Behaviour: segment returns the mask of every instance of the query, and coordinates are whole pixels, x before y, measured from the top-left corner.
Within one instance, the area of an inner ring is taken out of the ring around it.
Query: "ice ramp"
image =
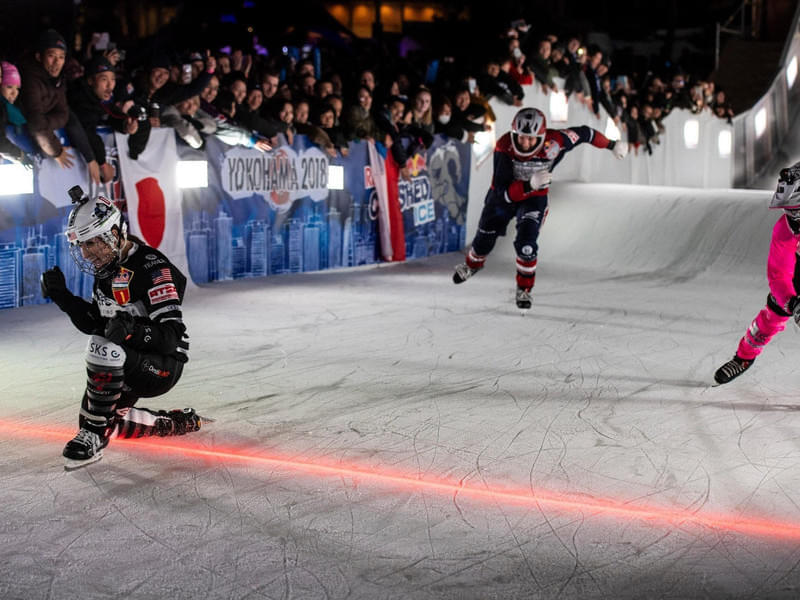
[[[549,213],[539,239],[539,273],[565,268],[590,271],[596,277],[621,276],[684,281],[700,276],[750,279],[756,285],[765,281],[765,267],[772,227],[781,213],[767,208],[771,195],[768,190],[728,190],[607,184],[557,183],[551,188]],[[491,259],[493,263],[513,260],[514,221]]]

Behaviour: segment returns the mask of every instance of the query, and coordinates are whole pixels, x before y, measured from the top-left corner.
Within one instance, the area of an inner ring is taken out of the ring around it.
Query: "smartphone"
[[[476,87],[476,80],[473,78],[468,78],[468,88],[470,92],[470,94],[474,94]]]
[[[182,74],[181,79],[182,83],[187,84],[191,82],[192,78],[192,68],[191,64],[182,64]]]
[[[105,50],[108,48],[110,37],[108,32],[102,32],[99,36],[98,40],[93,47],[98,50]]]

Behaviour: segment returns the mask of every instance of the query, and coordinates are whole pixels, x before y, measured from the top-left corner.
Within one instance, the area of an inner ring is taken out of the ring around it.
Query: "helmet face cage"
[[[792,210],[800,208],[800,178],[796,179],[792,178],[781,178],[778,182],[775,193],[774,193],[769,206],[771,208],[779,208]]]
[[[512,121],[511,134],[512,144],[516,153],[521,156],[525,157],[530,156],[537,152],[543,145],[546,133],[546,119],[544,114],[540,110],[533,108],[524,108],[517,112]],[[534,143],[531,149],[525,150],[521,150],[518,138],[519,134],[534,137]]]
[[[70,254],[80,270],[96,277],[102,278],[110,276],[114,271],[120,256],[120,249],[126,233],[126,227],[122,221],[122,215],[109,199],[99,195],[96,200],[91,200],[74,208],[69,216],[67,229],[65,234],[70,244]],[[108,259],[103,265],[98,265],[83,256],[81,249],[83,243],[94,239],[108,246]],[[116,227],[119,236],[112,234]]]

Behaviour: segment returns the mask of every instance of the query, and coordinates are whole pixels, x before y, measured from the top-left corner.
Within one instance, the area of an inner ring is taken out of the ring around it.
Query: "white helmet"
[[[83,195],[77,200],[78,204],[70,213],[65,234],[70,244],[70,251],[73,258],[81,270],[100,278],[107,277],[113,272],[120,255],[120,249],[126,236],[127,228],[123,221],[122,214],[109,199],[101,195],[92,200]],[[83,257],[80,248],[81,243],[95,238],[99,238],[110,248],[112,255],[110,260],[105,264],[99,266]],[[114,236],[112,232],[116,228],[119,236]]]
[[[780,208],[785,210],[793,219],[800,219],[800,161],[791,167],[785,168],[780,171],[779,179],[777,187],[770,204],[769,208]]]
[[[546,119],[544,113],[538,109],[532,108],[523,108],[517,112],[512,121],[511,130],[511,137],[514,150],[520,157],[527,157],[532,155],[538,151],[544,143],[546,132]],[[519,135],[527,135],[535,138],[534,144],[530,150],[522,151],[520,148],[517,137]]]

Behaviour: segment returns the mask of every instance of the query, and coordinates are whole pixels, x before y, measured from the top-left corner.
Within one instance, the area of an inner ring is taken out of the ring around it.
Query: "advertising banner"
[[[173,130],[154,129],[146,149],[134,162],[127,157],[126,136],[104,132],[108,162],[116,168],[115,180],[99,186],[90,185],[81,159],[69,171],[40,160],[34,168],[34,193],[0,196],[0,309],[45,302],[38,287],[41,272],[59,264],[73,293],[89,298],[93,279],[76,269],[63,233],[70,209],[67,188],[78,183],[91,194],[103,193],[125,212],[131,232],[165,252],[195,283],[374,264],[382,260],[378,225],[381,215],[394,214],[393,261],[459,250],[464,246],[470,147],[438,136],[430,150],[409,159],[409,181],[387,173],[384,148],[375,144],[372,157],[367,142],[351,144],[347,156],[332,158],[309,143],[304,136],[296,136],[294,144],[264,153],[238,146],[229,146],[210,136],[200,151],[176,145]],[[208,161],[208,187],[177,189],[176,166],[180,159]],[[328,189],[329,166],[342,168],[344,189]],[[379,191],[386,191],[382,209]]]

